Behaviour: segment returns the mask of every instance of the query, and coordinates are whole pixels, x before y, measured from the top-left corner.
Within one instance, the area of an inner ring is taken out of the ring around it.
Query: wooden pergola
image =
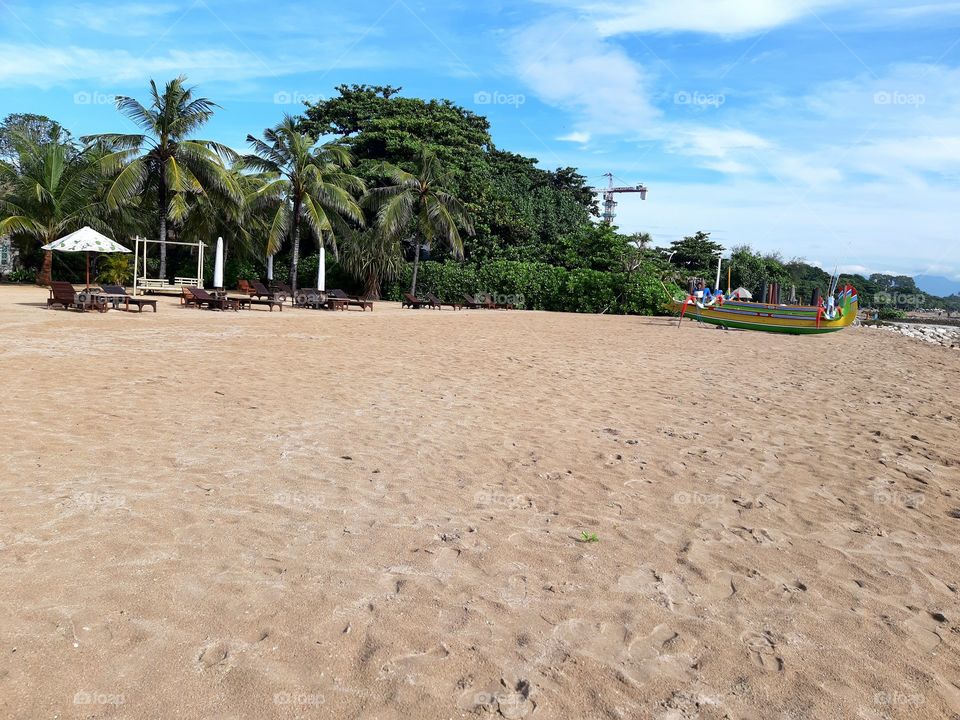
[[[133,294],[153,292],[181,292],[183,287],[189,287],[194,286],[202,288],[204,284],[204,259],[205,243],[201,242],[190,243],[179,241],[166,241],[166,245],[174,245],[198,248],[196,277],[175,277],[172,284],[168,283],[165,278],[149,278],[147,267],[147,252],[149,243],[160,244],[160,240],[153,240],[136,236],[135,241],[134,273]],[[142,269],[140,261],[142,256]]]

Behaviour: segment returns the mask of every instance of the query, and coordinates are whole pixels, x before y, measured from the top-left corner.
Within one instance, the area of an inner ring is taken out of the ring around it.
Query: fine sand
[[[187,309],[163,299],[157,315],[47,311],[42,289],[4,287],[0,289],[0,458],[0,718],[617,718],[802,720],[960,717],[960,352],[869,329],[809,338],[723,331],[662,319],[493,311],[410,311],[379,302],[374,313],[305,311],[220,313]]]

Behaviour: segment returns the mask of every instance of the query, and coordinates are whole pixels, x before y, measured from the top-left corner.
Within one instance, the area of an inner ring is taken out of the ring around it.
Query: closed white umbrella
[[[129,249],[117,243],[111,239],[87,226],[41,247],[45,250],[67,252],[86,252],[87,270],[87,289],[90,285],[90,269],[89,260],[91,252],[108,253],[114,253],[118,252],[129,253]]]
[[[317,287],[320,292],[325,292],[325,249],[321,246],[319,255],[318,274]]]
[[[267,277],[268,283],[273,280],[273,255],[269,255],[267,259]]]
[[[215,259],[214,282],[214,289],[223,289],[224,258],[223,255],[223,237],[218,237],[217,242]]]

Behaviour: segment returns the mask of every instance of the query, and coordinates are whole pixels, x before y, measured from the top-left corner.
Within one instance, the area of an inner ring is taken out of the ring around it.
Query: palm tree
[[[72,145],[61,141],[61,133],[55,132],[48,142],[18,134],[13,141],[16,147],[17,162],[0,162],[0,185],[9,189],[0,198],[0,237],[7,234],[30,238],[43,246],[86,225],[111,236],[112,231],[105,219],[108,215],[107,208],[98,198],[101,157],[93,147],[78,153]],[[42,268],[37,280],[38,284],[50,285],[53,252],[46,251]]]
[[[363,283],[363,298],[379,299],[383,281],[393,281],[400,276],[405,265],[399,239],[389,237],[374,228],[360,233],[353,233],[348,241],[344,242],[340,251],[340,264],[343,269],[359,282]]]
[[[212,193],[194,196],[180,230],[180,235],[189,242],[203,241],[207,242],[213,238],[223,237],[225,242],[224,257],[225,262],[230,251],[236,251],[241,257],[251,257],[259,254],[262,248],[255,248],[256,243],[254,239],[257,234],[265,231],[263,219],[251,213],[251,208],[244,202],[235,202],[232,197]],[[239,162],[228,170],[242,194],[255,192],[262,184],[255,175],[245,175],[241,173]]]
[[[291,243],[290,268],[290,285],[293,291],[297,290],[297,268],[299,263],[301,222],[305,223],[320,244],[326,239],[336,254],[336,236],[350,233],[349,220],[362,227],[364,221],[363,212],[351,193],[364,193],[364,181],[347,171],[352,167],[352,157],[345,147],[336,143],[329,143],[316,148],[317,139],[300,132],[294,119],[288,116],[278,126],[265,131],[262,140],[250,135],[246,138],[254,151],[241,160],[245,166],[263,173],[264,185],[249,196],[248,201],[254,209],[271,208],[273,216],[268,234],[266,255],[275,255],[289,235]]]
[[[104,168],[111,172],[119,171],[107,193],[106,200],[111,209],[121,206],[139,194],[148,191],[155,192],[158,202],[160,252],[160,277],[166,277],[168,221],[182,222],[188,214],[190,195],[213,193],[228,197],[238,203],[243,199],[234,178],[224,165],[224,161],[237,156],[230,148],[212,141],[193,139],[189,137],[211,118],[217,105],[206,98],[194,97],[192,88],[185,87],[186,78],[182,76],[168,82],[161,95],[154,80],[150,82],[152,102],[147,108],[134,98],[123,96],[116,97],[117,109],[142,130],[143,134],[110,133],[84,137],[82,141],[101,143],[112,151],[104,158]]]
[[[463,203],[444,189],[451,175],[444,172],[436,156],[424,146],[419,156],[415,173],[411,174],[386,162],[380,166],[380,172],[389,179],[390,184],[371,190],[365,199],[367,205],[376,209],[379,229],[388,238],[408,237],[408,233],[413,233],[415,248],[411,293],[415,295],[421,247],[429,248],[439,239],[449,246],[455,258],[463,258],[463,245],[458,226],[472,236],[474,232],[471,219]]]

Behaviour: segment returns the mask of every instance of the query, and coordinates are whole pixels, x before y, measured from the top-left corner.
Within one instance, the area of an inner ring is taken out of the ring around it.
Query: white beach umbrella
[[[325,265],[325,250],[321,245],[319,257],[317,286],[320,292],[325,292],[325,274],[326,270]]]
[[[115,253],[119,252],[130,253],[129,249],[117,243],[111,239],[89,227],[87,226],[46,245],[42,246],[43,250],[66,252],[87,252],[87,287],[90,287],[90,268],[89,261],[91,252],[108,253]]]
[[[268,282],[273,281],[273,262],[274,256],[270,255],[267,259],[267,278]]]
[[[215,259],[214,280],[214,288],[219,289],[223,288],[224,259],[223,252],[223,237],[218,237],[217,242]]]

